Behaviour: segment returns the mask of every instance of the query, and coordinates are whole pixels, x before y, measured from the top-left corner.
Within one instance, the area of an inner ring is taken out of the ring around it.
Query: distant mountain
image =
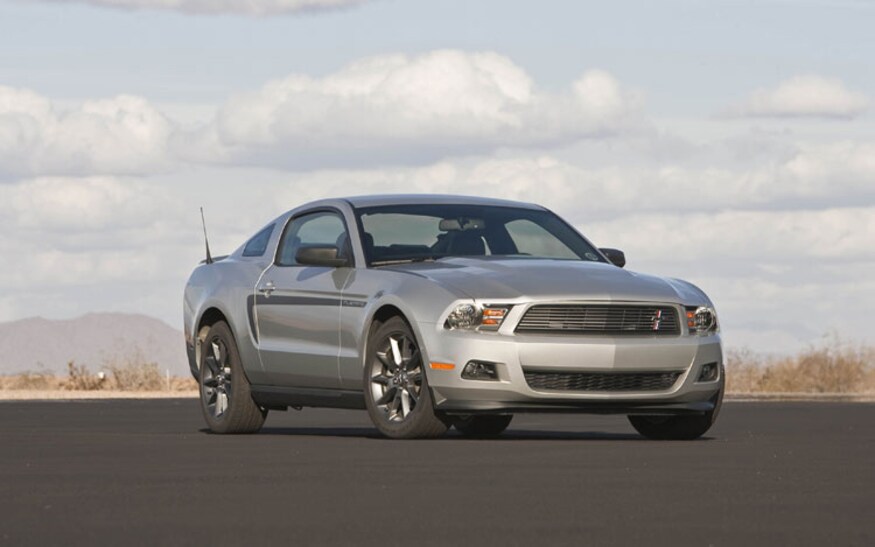
[[[156,362],[162,372],[169,369],[170,373],[177,376],[189,375],[183,335],[180,331],[157,319],[143,315],[108,313],[94,313],[70,320],[49,320],[41,318],[31,318],[0,324],[0,375],[29,371],[47,371],[62,375],[66,374],[68,361],[73,360],[78,364],[87,365],[91,371],[97,372],[110,362],[122,363],[134,359],[144,362]]]

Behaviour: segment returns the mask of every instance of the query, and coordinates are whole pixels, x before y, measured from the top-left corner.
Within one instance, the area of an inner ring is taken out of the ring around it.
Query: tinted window
[[[537,223],[527,219],[519,219],[506,223],[505,228],[515,245],[518,254],[563,259],[577,259],[577,255],[563,242]]]
[[[243,257],[259,257],[264,255],[274,229],[275,225],[271,225],[264,229],[254,236],[245,246],[243,252]]]
[[[510,258],[530,258],[573,260],[604,261],[593,247],[566,223],[549,211],[522,208],[486,206],[433,204],[429,205],[399,205],[363,208],[356,211],[363,230],[362,243],[369,264],[390,263],[394,261],[423,260],[457,256],[486,256],[495,255]]]
[[[280,246],[280,252],[277,259],[277,265],[288,266],[297,265],[295,257],[299,248],[310,245],[328,245],[341,247],[341,255],[348,247],[345,224],[339,215],[333,212],[319,212],[305,215],[292,220],[287,227]]]

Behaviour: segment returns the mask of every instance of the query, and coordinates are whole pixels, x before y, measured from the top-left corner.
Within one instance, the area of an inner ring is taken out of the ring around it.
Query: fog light
[[[462,373],[462,378],[472,380],[498,380],[498,376],[496,366],[494,363],[490,363],[477,361],[469,361],[465,366]]]
[[[704,365],[703,365],[698,381],[699,382],[711,382],[717,380],[719,376],[719,367],[718,363],[709,363]]]

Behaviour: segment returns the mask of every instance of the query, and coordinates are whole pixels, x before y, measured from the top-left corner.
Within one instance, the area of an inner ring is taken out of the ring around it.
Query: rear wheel
[[[387,437],[401,439],[439,437],[447,431],[449,423],[435,412],[426,377],[420,348],[408,324],[401,317],[393,317],[374,331],[369,338],[367,357],[364,373],[365,399],[368,412],[374,424],[380,432]]]
[[[721,376],[720,391],[713,397],[714,409],[701,415],[681,416],[628,416],[629,420],[638,433],[650,439],[659,440],[693,440],[701,437],[713,426],[721,410],[725,385],[724,369],[721,367]]]
[[[267,411],[259,407],[251,398],[250,385],[244,373],[236,343],[230,328],[225,322],[218,322],[211,327],[202,346],[200,368],[200,390],[201,408],[206,422],[210,430],[215,433],[230,434],[253,433],[259,431],[265,420]]]
[[[454,418],[453,425],[461,434],[468,436],[495,436],[499,435],[505,431],[513,419],[513,415],[468,415]]]

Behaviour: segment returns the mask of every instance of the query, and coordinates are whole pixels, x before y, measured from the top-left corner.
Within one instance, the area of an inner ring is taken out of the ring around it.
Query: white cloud
[[[202,255],[202,240],[197,230],[196,211],[184,211],[178,203],[179,191],[144,181],[92,177],[88,178],[44,178],[0,185],[0,232],[8,236],[0,239],[0,254],[9,258],[0,271],[0,320],[36,315],[53,317],[76,315],[95,310],[115,310],[156,314],[173,322],[179,306],[179,294],[186,277]]]
[[[762,89],[755,92],[745,102],[730,109],[730,114],[743,117],[816,118],[840,118],[847,119],[854,118],[865,112],[870,102],[864,94],[848,89],[841,81],[814,75],[807,75],[792,78],[771,89]]]
[[[445,157],[486,153],[501,148],[554,147],[590,138],[605,138],[642,126],[638,96],[623,89],[611,75],[598,69],[585,72],[564,94],[540,91],[526,72],[499,54],[440,50],[414,57],[388,55],[361,60],[321,79],[299,74],[268,83],[261,89],[234,97],[220,106],[214,119],[191,130],[172,120],[145,99],[127,95],[87,102],[71,108],[62,108],[32,91],[0,86],[0,178],[47,176],[139,175],[169,170],[177,162],[272,166],[296,171],[333,167],[369,167],[391,165],[423,165]]]
[[[220,108],[215,124],[188,153],[206,162],[218,157],[226,161],[304,169],[331,166],[373,166],[391,164],[420,164],[447,156],[480,153],[504,146],[517,147],[546,146],[614,135],[638,123],[638,97],[622,89],[610,74],[597,70],[586,72],[566,93],[556,94],[540,91],[527,73],[501,54],[440,50],[418,56],[388,55],[361,60],[321,79],[298,74],[270,82],[256,91],[235,96]]]
[[[729,211],[714,213],[672,214],[629,214],[607,221],[587,224],[586,229],[598,243],[608,246],[612,243],[626,248],[642,260],[659,261],[666,260],[679,261],[711,261],[729,263],[740,261],[755,262],[803,263],[812,261],[859,260],[875,261],[875,248],[872,244],[872,236],[875,232],[875,206],[819,210],[785,211]]]
[[[56,175],[143,174],[167,168],[169,160],[168,141],[173,131],[173,125],[164,115],[142,98],[126,95],[108,99],[85,102],[76,108],[66,110],[58,108],[48,99],[28,90],[0,86],[0,175]]]
[[[847,141],[830,144],[801,144],[789,146],[776,156],[765,156],[752,165],[735,165],[733,150],[703,166],[694,165],[692,160],[649,161],[632,166],[613,161],[609,166],[595,167],[585,158],[578,161],[561,160],[554,155],[513,153],[498,157],[448,160],[422,167],[373,169],[325,170],[294,175],[280,202],[296,204],[319,197],[388,192],[458,193],[503,197],[525,201],[536,201],[563,213],[574,221],[588,222],[609,219],[628,212],[647,213],[719,212],[729,210],[779,210],[836,208],[875,202],[875,143]],[[635,147],[614,142],[615,153],[619,158],[637,155]],[[599,154],[602,146],[593,142],[588,155]]]
[[[0,186],[0,210],[3,214],[0,226],[13,227],[23,234],[36,230],[53,234],[53,242],[57,242],[57,236],[79,238],[88,233],[101,232],[116,233],[120,230],[135,227],[151,227],[154,221],[173,207],[171,198],[154,192],[148,182],[133,180],[124,181],[109,177],[65,178],[53,177],[44,177]]]
[[[60,3],[67,2],[85,3],[116,8],[169,10],[192,14],[219,14],[224,13],[254,16],[262,16],[301,13],[329,9],[349,7],[359,5],[374,0],[30,0],[35,1]]]

